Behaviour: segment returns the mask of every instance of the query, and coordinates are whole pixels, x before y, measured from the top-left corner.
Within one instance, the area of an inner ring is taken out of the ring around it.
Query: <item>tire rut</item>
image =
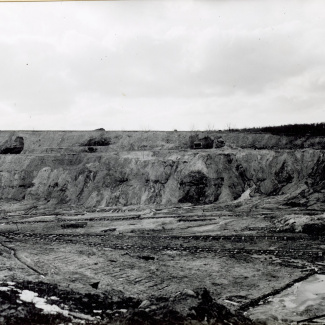
[[[0,245],[7,249],[11,252],[11,254],[18,262],[22,264],[29,269],[38,274],[42,276],[44,276],[44,274],[43,274],[38,270],[24,261],[18,256],[17,251],[17,250],[8,246],[2,242],[0,240]]]

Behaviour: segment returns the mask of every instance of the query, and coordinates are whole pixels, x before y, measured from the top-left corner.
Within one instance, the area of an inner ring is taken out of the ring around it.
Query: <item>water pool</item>
[[[269,324],[286,324],[295,322],[320,315],[325,314],[325,275],[316,274],[301,282],[297,283],[290,288],[285,290],[279,294],[272,297],[265,303],[262,304],[249,310],[246,315],[247,316],[254,320],[262,320]]]

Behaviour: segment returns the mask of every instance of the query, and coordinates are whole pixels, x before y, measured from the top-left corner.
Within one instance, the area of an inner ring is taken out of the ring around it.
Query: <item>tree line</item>
[[[231,131],[242,131],[256,133],[270,133],[275,135],[300,136],[325,136],[325,123],[321,123],[301,124],[292,124],[276,126],[259,127],[239,129],[231,129]]]

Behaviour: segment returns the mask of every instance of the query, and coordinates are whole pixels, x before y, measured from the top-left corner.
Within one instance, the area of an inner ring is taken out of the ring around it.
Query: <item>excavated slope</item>
[[[0,136],[0,148],[4,153],[0,155],[0,199],[4,202],[28,202],[37,204],[60,205],[81,205],[87,207],[148,204],[168,205],[178,203],[208,204],[215,202],[228,202],[238,199],[245,191],[250,190],[250,195],[262,195],[273,196],[291,193],[290,204],[311,206],[324,201],[325,178],[324,173],[325,159],[324,152],[318,149],[325,143],[324,138],[302,139],[294,139],[283,137],[276,143],[277,136],[268,135],[228,133],[208,133],[213,140],[222,138],[226,145],[221,148],[190,150],[189,138],[194,132],[114,132],[95,131],[89,132],[33,131],[9,132],[1,131]],[[292,150],[299,145],[301,149],[307,145],[311,148]],[[258,147],[275,149],[257,149]],[[201,138],[207,135],[203,132]]]
[[[186,150],[190,149],[190,139],[194,134],[200,138],[208,137],[214,140],[223,139],[227,147],[233,148],[256,149],[302,149],[306,148],[321,149],[325,149],[325,137],[316,137],[304,136],[300,137],[292,136],[283,136],[267,134],[236,132],[217,132],[213,131],[203,132],[190,131],[186,132],[140,131],[0,131],[0,151],[7,147],[17,145],[22,142],[23,148],[23,153],[70,153],[87,152],[87,148],[93,144],[97,147],[97,152],[131,151],[138,150]]]

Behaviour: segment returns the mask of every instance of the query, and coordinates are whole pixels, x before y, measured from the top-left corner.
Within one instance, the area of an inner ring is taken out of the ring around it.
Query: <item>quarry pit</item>
[[[324,238],[325,137],[303,137],[237,132],[125,132],[97,130],[93,131],[0,131],[0,138],[0,195],[1,205],[0,228],[0,324],[16,324],[26,319],[35,324],[66,324],[71,323],[112,324],[227,324],[290,323],[319,316],[322,311],[316,306],[301,309],[291,320],[290,315],[270,315],[269,319],[250,318],[253,309],[277,294],[314,275],[323,273],[325,252]]]

